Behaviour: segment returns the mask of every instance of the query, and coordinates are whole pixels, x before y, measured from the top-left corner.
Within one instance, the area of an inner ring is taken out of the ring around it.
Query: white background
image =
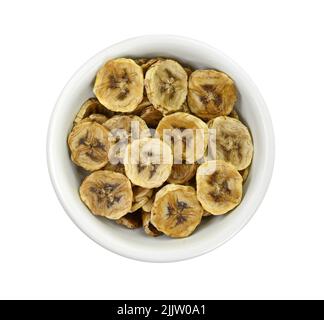
[[[324,80],[323,1],[214,1],[134,0],[114,1],[16,1],[12,0],[0,3],[0,85],[1,90],[0,161],[2,171],[0,177],[0,298],[42,298],[169,299],[288,298],[324,298],[324,211],[323,207],[324,119]],[[108,252],[87,238],[70,220],[61,207],[53,191],[47,172],[45,148],[47,127],[51,111],[62,88],[75,70],[98,51],[120,40],[148,33],[165,33],[189,36],[206,42],[224,51],[243,67],[257,84],[269,107],[273,120],[276,138],[276,163],[272,182],[263,203],[250,223],[228,243],[211,253],[185,262],[166,264],[152,264],[133,261]]]

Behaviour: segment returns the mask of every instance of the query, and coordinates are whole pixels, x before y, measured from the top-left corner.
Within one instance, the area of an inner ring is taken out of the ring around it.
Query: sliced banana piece
[[[130,181],[122,174],[106,170],[100,170],[92,173],[84,179],[80,187],[80,196],[82,200],[94,215],[103,216],[115,220],[120,218],[127,214],[131,210],[133,194]]]
[[[176,112],[161,119],[156,130],[157,136],[165,142],[171,145],[174,155],[175,163],[181,163],[184,159],[188,163],[193,163],[203,157],[208,143],[208,127],[205,122],[193,115],[182,112]]]
[[[149,212],[142,211],[142,223],[144,231],[147,235],[155,237],[161,235],[161,232],[158,231],[151,222],[151,213]]]
[[[142,217],[141,212],[136,212],[132,213],[129,213],[122,217],[114,221],[118,224],[124,226],[129,229],[135,229],[140,227],[143,225],[142,222]]]
[[[214,215],[221,215],[226,213],[236,207],[241,202],[242,196],[242,178],[241,176],[234,166],[227,162],[220,160],[214,160],[203,163],[198,169],[196,177],[197,185],[197,196],[200,203],[206,211]]]
[[[112,116],[114,114],[113,113],[100,103],[97,98],[90,98],[84,102],[81,107],[74,120],[74,124],[78,123],[86,118],[90,118],[91,115],[95,114],[99,114],[107,117],[107,118]]]
[[[144,139],[135,140],[127,146],[124,159],[125,171],[127,176],[133,184],[146,188],[155,188],[161,186],[167,179],[171,171],[173,159],[171,148],[165,143],[158,139],[152,138],[142,138]]]
[[[109,158],[110,162],[114,164],[123,163],[123,161],[125,150],[129,142],[133,139],[137,139],[150,136],[150,132],[144,120],[139,117],[135,115],[116,115],[111,118],[102,125],[108,130],[108,134],[110,146],[109,153]]]
[[[188,87],[188,104],[192,113],[203,119],[208,120],[220,116],[229,114],[232,110],[237,99],[237,92],[233,80],[227,75],[225,73],[213,70],[196,70],[190,75]]]
[[[188,78],[186,72],[178,62],[171,60],[160,60],[151,66],[146,73],[145,78],[145,85],[147,96],[153,106],[164,114],[174,112],[179,110],[185,101],[187,94],[187,82]]]
[[[209,128],[216,130],[216,159],[223,160],[229,162],[235,166],[237,170],[242,170],[248,167],[252,161],[253,153],[253,144],[251,136],[247,127],[238,120],[230,117],[222,116],[223,117],[218,117],[212,120],[208,123]]]
[[[109,149],[108,132],[106,128],[99,124],[95,122],[81,122],[73,127],[71,132],[68,137],[68,143],[71,153],[71,158],[74,163],[88,171],[92,171],[100,169],[106,165],[108,161],[108,153]]]
[[[169,184],[160,189],[156,194],[151,213],[151,222],[158,230],[171,237],[177,238],[189,236],[196,228],[200,222],[203,214],[203,210],[197,199],[195,189],[189,186],[184,186],[173,184]]]
[[[100,102],[103,105],[110,110],[120,112],[133,112],[143,99],[143,90],[144,80],[142,68],[131,59],[120,58],[118,59],[110,60],[98,71],[94,86],[94,93]]]
[[[189,164],[184,163],[182,164],[173,164],[172,168],[171,173],[167,181],[170,183],[178,184],[182,184],[187,182],[192,178],[193,178],[195,174],[197,169],[197,165],[195,163]]]

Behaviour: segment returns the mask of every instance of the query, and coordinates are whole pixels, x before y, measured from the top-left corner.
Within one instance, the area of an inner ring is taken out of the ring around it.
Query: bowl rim
[[[86,61],[71,77],[62,90],[51,113],[48,127],[46,143],[46,149],[47,165],[50,179],[57,197],[63,208],[66,213],[77,227],[92,240],[104,248],[123,257],[134,259],[139,261],[163,263],[164,262],[174,262],[181,261],[197,257],[214,250],[224,244],[241,231],[254,215],[262,202],[267,191],[272,177],[275,157],[275,139],[272,121],[269,111],[264,100],[255,84],[242,67],[241,67],[234,61],[220,50],[204,42],[187,37],[177,35],[161,34],[151,34],[128,38],[109,46],[99,52]],[[229,62],[239,72],[241,77],[247,82],[250,89],[252,89],[254,97],[258,100],[258,107],[262,109],[262,113],[265,126],[268,155],[266,159],[265,168],[265,174],[263,182],[263,189],[259,191],[259,195],[258,200],[247,219],[241,222],[239,226],[229,234],[220,242],[196,253],[190,254],[185,254],[181,256],[170,256],[163,259],[153,259],[144,254],[133,254],[130,249],[128,252],[119,250],[112,246],[99,240],[84,227],[77,220],[71,213],[64,201],[55,176],[53,165],[54,162],[52,148],[52,143],[54,132],[53,125],[56,115],[59,111],[59,104],[64,94],[72,86],[78,75],[84,72],[89,66],[100,58],[107,51],[130,42],[142,41],[149,42],[156,39],[167,40],[180,41],[207,49],[214,52]]]

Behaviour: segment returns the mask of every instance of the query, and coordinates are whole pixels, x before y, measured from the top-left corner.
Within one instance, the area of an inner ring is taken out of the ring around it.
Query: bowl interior
[[[48,136],[48,159],[49,169],[54,187],[63,206],[72,219],[87,235],[100,244],[110,250],[125,256],[148,261],[173,261],[193,257],[213,249],[227,240],[242,228],[253,214],[262,199],[271,176],[273,160],[273,142],[271,121],[264,103],[256,88],[241,68],[228,58],[218,51],[204,44],[192,40],[169,36],[148,36],[131,39],[117,44],[104,50],[88,61],[72,78],[62,92],[52,116]],[[92,89],[95,76],[98,69],[108,59],[119,57],[156,57],[154,56],[170,57],[197,68],[211,68],[218,69],[227,73],[234,79],[239,93],[239,99],[236,107],[243,120],[249,127],[253,137],[255,150],[253,162],[249,177],[244,187],[244,197],[241,204],[229,214],[217,217],[205,218],[202,223],[190,237],[182,239],[171,239],[163,236],[154,238],[146,236],[141,229],[131,231],[118,225],[107,219],[93,216],[80,200],[78,191],[82,176],[80,172],[70,160],[66,140],[74,118],[82,103],[88,98],[93,96]]]

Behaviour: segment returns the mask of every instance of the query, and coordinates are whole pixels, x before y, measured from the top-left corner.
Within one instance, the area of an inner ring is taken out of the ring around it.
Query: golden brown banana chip
[[[221,160],[214,160],[203,163],[198,169],[196,177],[197,185],[197,196],[200,203],[206,211],[214,215],[219,215],[224,214],[236,207],[241,202],[242,196],[242,177],[233,165]]]
[[[74,120],[74,124],[78,123],[86,118],[90,118],[92,114],[98,114],[108,117],[106,118],[112,117],[113,113],[100,103],[97,98],[90,98],[84,102],[81,107]],[[95,120],[93,119],[92,119],[90,120]]]
[[[78,122],[80,125],[80,123],[89,122],[96,122],[100,124],[102,124],[108,120],[108,117],[104,116],[106,115],[100,114],[91,114],[89,117],[85,118]]]
[[[95,122],[82,122],[74,126],[68,138],[68,143],[71,153],[71,158],[74,163],[88,171],[92,171],[100,169],[106,165],[108,161],[108,153],[109,149],[108,132],[106,128],[101,125]]]
[[[94,215],[103,216],[115,220],[120,218],[127,214],[131,210],[133,194],[130,181],[122,174],[106,170],[100,170],[92,173],[84,179],[80,187],[80,196],[82,200]]]
[[[213,70],[196,70],[191,75],[189,79],[188,92],[188,104],[192,113],[203,119],[208,120],[220,116],[229,114],[232,110],[237,99],[237,95],[233,80],[224,73]]]
[[[146,212],[142,210],[142,223],[144,231],[147,235],[155,237],[161,235],[161,232],[158,231],[151,222],[151,214],[150,212]]]
[[[110,110],[120,112],[130,112],[134,111],[143,98],[143,86],[144,80],[142,68],[130,59],[120,58],[118,59],[110,60],[98,71],[95,82],[94,89],[94,93],[100,102],[103,105]]]
[[[141,212],[132,212],[134,213],[129,213],[122,217],[114,221],[118,224],[124,226],[129,229],[135,229],[140,227],[143,225],[142,222],[142,217]]]
[[[205,122],[193,115],[182,112],[177,112],[163,117],[159,123],[156,132],[157,136],[165,142],[171,145],[174,153],[175,163],[181,163],[183,159],[188,163],[193,163],[203,157],[208,143],[208,127]]]
[[[187,93],[187,75],[184,69],[178,62],[171,60],[161,60],[152,65],[146,73],[145,78],[145,85],[147,96],[153,106],[164,114],[174,112],[179,110],[185,101]]]
[[[167,179],[171,171],[173,159],[171,148],[165,143],[158,139],[152,138],[145,138],[143,139],[135,140],[130,144],[127,147],[124,160],[125,170],[127,176],[133,184],[146,188],[155,188],[161,186]]]
[[[189,181],[195,174],[197,169],[197,165],[195,163],[189,164],[184,163],[182,164],[173,164],[172,168],[171,173],[167,181],[170,183],[179,184],[183,184]]]
[[[194,231],[201,221],[203,210],[197,199],[195,189],[189,186],[185,186],[173,184],[169,184],[160,189],[156,194],[151,213],[151,222],[158,230],[171,237],[179,238],[180,237],[187,237]]]
[[[216,159],[223,160],[229,162],[237,168],[237,170],[242,170],[248,167],[252,161],[253,153],[253,145],[251,136],[247,127],[238,120],[230,117],[222,116],[223,117],[218,117],[212,120],[208,123],[209,128],[216,130]]]

